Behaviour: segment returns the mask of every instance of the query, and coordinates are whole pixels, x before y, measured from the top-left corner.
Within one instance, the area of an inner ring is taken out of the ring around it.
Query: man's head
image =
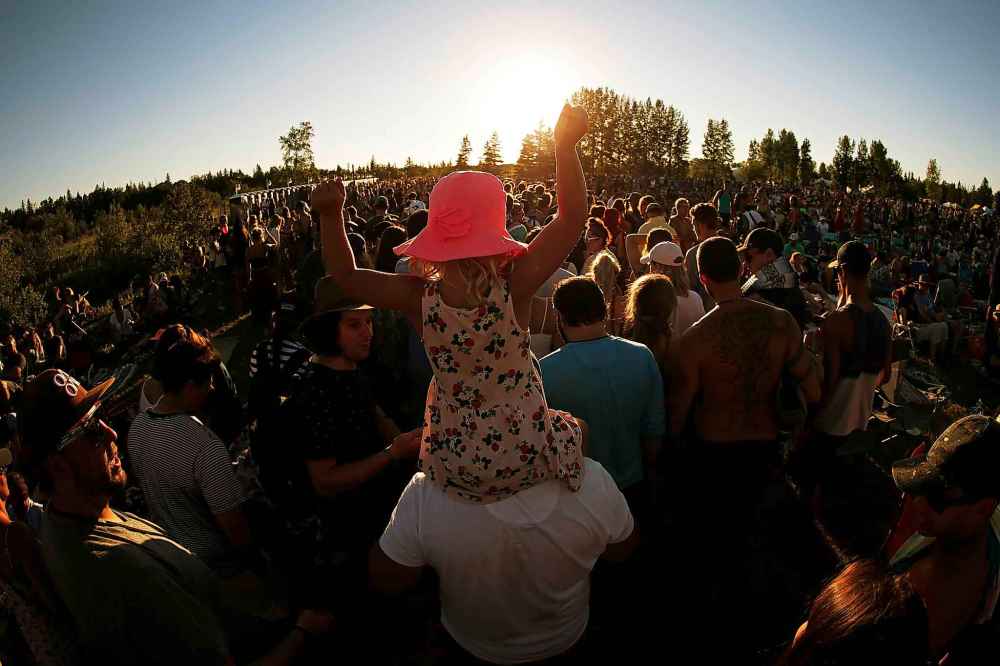
[[[736,246],[728,238],[716,236],[708,239],[699,244],[697,252],[697,260],[701,280],[710,293],[714,293],[718,286],[736,282],[740,274],[741,265]]]
[[[607,314],[607,308],[603,293],[594,279],[587,276],[577,276],[560,281],[553,294],[553,304],[558,314],[562,325],[568,327],[580,327],[603,323]]]
[[[383,215],[387,212],[388,206],[388,199],[384,196],[378,196],[375,200],[373,207],[378,215]]]
[[[715,235],[715,231],[721,224],[721,219],[715,206],[710,203],[701,203],[694,206],[691,210],[691,214],[694,224],[695,233],[698,240],[702,241]]]
[[[755,273],[765,266],[770,264],[783,255],[783,245],[781,237],[773,230],[764,227],[760,227],[751,231],[742,245],[737,250],[747,268],[750,273]]]
[[[203,407],[213,389],[213,376],[221,361],[210,341],[187,326],[177,324],[167,328],[161,335],[154,356],[153,375],[161,382],[165,393],[170,394],[188,411],[197,411]]]
[[[665,212],[662,205],[656,202],[652,202],[645,207],[644,218],[648,220],[658,217],[664,217]]]
[[[25,388],[22,409],[18,417],[20,447],[18,455],[29,468],[42,468],[57,494],[92,497],[107,497],[125,486],[126,476],[118,456],[117,435],[100,417],[101,399],[115,381],[110,379],[88,391],[74,378],[59,370],[47,370],[36,376]]]
[[[870,254],[864,244],[859,241],[849,241],[841,246],[838,250],[835,261],[831,263],[830,267],[836,270],[843,283],[847,280],[858,280],[863,281],[867,279],[871,266]]]
[[[958,420],[941,434],[924,457],[907,459],[893,464],[892,475],[897,487],[912,497],[917,531],[923,535],[959,541],[974,537],[985,529],[1000,500],[1000,475],[996,474],[1000,466],[1000,424],[993,418],[982,415],[971,415]]]
[[[325,277],[317,282],[315,293],[315,312],[302,325],[301,332],[306,341],[308,348],[318,355],[333,358],[342,358],[352,364],[357,364],[367,359],[370,353],[373,334],[373,308],[367,305],[356,303],[342,297],[341,293],[331,278]]]

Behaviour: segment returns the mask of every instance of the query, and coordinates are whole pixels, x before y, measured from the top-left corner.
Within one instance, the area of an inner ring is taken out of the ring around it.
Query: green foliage
[[[842,189],[851,186],[854,181],[854,143],[849,136],[845,135],[839,138],[833,159],[831,163],[832,175],[837,187]]]
[[[286,135],[279,137],[285,170],[292,181],[298,183],[308,183],[316,179],[317,174],[311,142],[314,135],[314,131],[310,122],[305,121],[291,127]],[[274,185],[284,185],[284,182],[276,181]]]
[[[590,131],[579,143],[579,152],[585,171],[591,174],[630,173],[639,175],[668,174],[679,176],[686,170],[689,147],[689,130],[682,113],[674,107],[667,105],[661,100],[648,99],[642,102],[620,94],[608,88],[581,88],[572,95],[572,103],[585,109],[589,115]]]
[[[799,150],[799,157],[798,170],[799,182],[803,185],[807,185],[811,183],[816,176],[816,169],[815,164],[811,155],[811,144],[808,138],[802,140]]]
[[[498,133],[494,131],[484,146],[480,162],[478,166],[480,170],[495,174],[499,173],[499,168],[502,163],[502,159],[501,150]]]
[[[469,168],[472,149],[468,134],[463,136],[456,162],[456,169],[463,170]]]
[[[936,159],[931,158],[929,161],[926,169],[926,173],[924,181],[927,196],[932,199],[938,201],[942,201],[941,172]]]
[[[717,121],[709,118],[705,132],[702,147],[703,158],[708,162],[710,177],[716,179],[728,177],[734,160],[734,149],[731,131],[727,122],[724,118]]]
[[[43,294],[31,283],[25,271],[25,260],[14,251],[13,244],[8,240],[0,240],[0,320],[29,324],[33,324],[42,320],[47,312]]]

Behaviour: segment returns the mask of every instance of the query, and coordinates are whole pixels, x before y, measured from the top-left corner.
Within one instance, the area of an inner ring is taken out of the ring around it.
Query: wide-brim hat
[[[506,228],[506,196],[501,181],[492,174],[474,171],[459,171],[449,174],[437,182],[430,195],[427,226],[415,237],[395,247],[396,254],[431,262],[438,262],[501,255],[519,255],[525,251],[526,245],[515,240]]]
[[[313,313],[303,321],[299,328],[299,334],[307,340],[315,339],[318,334],[318,326],[332,315],[339,312],[373,310],[373,306],[361,303],[346,297],[343,292],[331,276],[325,276],[316,282]]]

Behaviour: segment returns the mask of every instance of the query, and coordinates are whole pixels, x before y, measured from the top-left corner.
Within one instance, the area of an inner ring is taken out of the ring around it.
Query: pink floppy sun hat
[[[449,174],[437,182],[430,195],[427,226],[417,236],[395,247],[395,253],[426,261],[436,262],[501,255],[519,255],[525,251],[526,246],[512,238],[506,228],[506,196],[500,180],[492,174],[474,171],[458,171]]]

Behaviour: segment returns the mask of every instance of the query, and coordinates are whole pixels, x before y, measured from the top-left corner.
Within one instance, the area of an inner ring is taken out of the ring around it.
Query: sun
[[[578,78],[570,67],[540,53],[535,54],[530,51],[501,58],[490,68],[488,89],[483,91],[481,121],[484,126],[498,132],[505,160],[509,162],[516,162],[523,137],[537,128],[540,121],[550,128],[555,124],[563,105],[578,87]]]

